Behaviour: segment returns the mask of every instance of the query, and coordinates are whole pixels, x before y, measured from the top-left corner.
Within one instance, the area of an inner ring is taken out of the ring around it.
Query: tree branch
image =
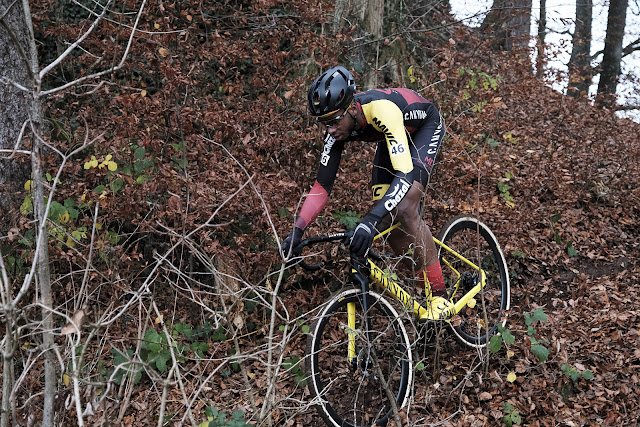
[[[640,37],[635,40],[623,48],[622,52],[622,56],[624,59],[624,57],[629,55],[636,51],[640,50]]]
[[[71,54],[71,52],[77,48],[81,42],[85,40],[93,31],[97,25],[102,19],[106,13],[110,4],[114,0],[109,0],[109,2],[105,5],[101,14],[94,20],[92,24],[84,34],[72,44],[60,55],[51,63],[46,67],[40,71],[39,76],[41,81],[50,71],[61,63],[65,59]]]
[[[87,80],[94,79],[118,70],[123,66],[128,56],[129,51],[140,20],[141,16],[146,4],[146,0],[144,0],[137,14],[135,23],[131,31],[125,52],[124,52],[118,65],[102,71],[79,78],[56,88],[40,92],[39,96],[43,97],[66,89],[70,87],[78,84]],[[40,72],[40,76],[42,77],[55,65],[60,62],[60,58],[59,58]],[[81,40],[79,40],[66,50],[61,57],[68,55],[68,52],[77,46]],[[100,18],[97,18],[90,30],[95,26]]]
[[[619,105],[614,108],[615,111],[623,111],[640,110],[640,105]]]

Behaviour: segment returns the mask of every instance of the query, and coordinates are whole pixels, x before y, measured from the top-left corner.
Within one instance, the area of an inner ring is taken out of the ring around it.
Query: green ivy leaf
[[[348,229],[351,229],[357,226],[360,221],[360,215],[356,212],[353,211],[335,210],[332,215],[337,220]]]
[[[502,333],[502,338],[505,343],[510,345],[515,343],[515,338],[509,329],[505,329]]]
[[[491,337],[488,347],[494,354],[498,352],[502,347],[502,343],[503,339],[501,335],[495,335]]]
[[[123,185],[124,187],[124,182],[122,179],[118,178],[117,178],[109,184],[110,189],[115,193],[122,189]]]
[[[171,355],[169,350],[164,350],[158,357],[156,360],[156,366],[158,370],[162,373],[166,372],[167,368],[167,361],[171,359]]]
[[[288,218],[290,215],[289,210],[284,207],[279,207],[278,210],[278,215],[282,218]]]
[[[532,320],[535,321],[539,321],[544,322],[548,320],[546,313],[545,314],[543,310],[540,306],[533,312],[532,316]]]
[[[516,410],[511,413],[511,418],[513,422],[514,423],[520,425],[522,422],[521,416],[520,416],[518,411]]]
[[[227,339],[227,337],[223,329],[221,328],[219,329],[213,333],[211,337],[212,341],[217,342],[226,341]]]
[[[594,374],[589,370],[584,370],[582,374],[583,378],[587,380],[590,380],[594,378]]]
[[[536,355],[541,362],[543,362],[547,360],[549,355],[549,351],[545,346],[541,345],[533,345],[531,348],[531,352]]]
[[[526,253],[523,252],[519,250],[512,250],[511,253],[512,256],[517,257],[523,259],[524,259],[527,257]]]
[[[139,147],[135,150],[134,154],[136,158],[140,160],[144,159],[146,153],[144,147]]]

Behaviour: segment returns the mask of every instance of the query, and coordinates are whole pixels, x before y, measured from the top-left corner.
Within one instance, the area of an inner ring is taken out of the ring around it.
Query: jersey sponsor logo
[[[389,188],[389,184],[379,184],[372,187],[373,195],[373,200],[380,200],[384,195],[388,189]]]
[[[327,166],[330,158],[330,155],[331,149],[334,144],[336,140],[330,135],[328,133],[325,139],[325,143],[321,157],[320,163],[324,166]]]
[[[442,131],[442,122],[441,120],[431,139],[427,153],[429,155],[435,155],[437,152],[438,144],[439,146],[440,135]]]
[[[410,187],[410,185],[406,180],[402,179],[394,188],[392,192],[388,195],[389,199],[385,201],[384,205],[386,209],[390,212],[396,207],[407,193]]]
[[[393,145],[398,144],[397,140],[395,138],[392,133],[388,130],[387,126],[380,121],[377,117],[374,117],[373,120],[374,123],[380,130],[385,136],[388,142],[388,144]]]
[[[414,110],[412,111],[406,112],[404,115],[404,119],[405,121],[410,120],[422,120],[426,118],[427,117],[427,113],[423,110]]]

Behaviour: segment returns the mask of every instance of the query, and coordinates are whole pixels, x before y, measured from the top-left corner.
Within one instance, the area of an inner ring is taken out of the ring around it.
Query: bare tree
[[[489,33],[493,40],[495,46],[508,50],[526,48],[529,41],[532,0],[494,0],[491,9],[480,26],[480,30]]]
[[[537,53],[536,64],[536,74],[538,78],[543,78],[544,74],[545,54],[545,41],[547,28],[546,27],[547,22],[546,19],[546,0],[540,0],[540,15],[538,23]]]
[[[575,97],[588,95],[592,77],[592,68],[590,63],[591,57],[592,21],[592,13],[593,5],[591,0],[576,0],[576,14],[575,29],[572,38],[572,51],[569,63],[568,62],[569,82],[567,90],[567,95]]]
[[[1,426],[9,426],[9,413],[15,413],[14,403],[11,397],[15,389],[12,363],[17,341],[17,321],[24,306],[20,305],[27,292],[36,282],[39,286],[39,298],[37,304],[42,314],[40,323],[34,328],[42,337],[41,354],[44,358],[45,376],[43,395],[43,426],[53,426],[58,377],[56,368],[60,352],[54,341],[53,303],[49,265],[49,255],[48,214],[55,186],[49,191],[45,191],[43,164],[43,153],[47,144],[43,130],[42,99],[53,93],[73,87],[82,81],[93,81],[103,75],[121,68],[126,58],[131,38],[119,64],[51,89],[43,90],[43,82],[55,67],[68,58],[93,31],[109,10],[112,0],[102,5],[100,13],[92,12],[95,18],[86,31],[51,63],[41,69],[39,64],[29,2],[28,0],[14,0],[4,9],[0,10],[0,38],[4,52],[0,61],[0,102],[12,108],[4,108],[0,117],[0,155],[5,158],[0,165],[0,182],[7,181],[12,182],[14,188],[25,179],[23,169],[10,180],[2,179],[17,168],[11,162],[16,155],[28,154],[31,160],[32,190],[31,197],[36,228],[35,248],[32,265],[16,295],[12,291],[5,265],[1,262],[3,315],[6,325],[5,338],[2,342],[4,369]],[[78,149],[71,154],[60,153],[63,165]],[[17,149],[24,145],[24,139],[28,139],[30,144],[29,150]],[[132,28],[131,37],[135,33],[138,20]],[[50,145],[51,150],[58,151]],[[81,418],[78,424],[83,425]]]
[[[607,28],[604,51],[598,88],[598,96],[600,105],[610,107],[615,105],[615,96],[617,88],[618,79],[621,71],[621,63],[623,52],[623,40],[625,28],[628,0],[611,0],[609,7]]]

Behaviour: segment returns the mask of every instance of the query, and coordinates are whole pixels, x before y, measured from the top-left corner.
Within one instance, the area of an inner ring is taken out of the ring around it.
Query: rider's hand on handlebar
[[[295,226],[294,228],[286,239],[282,242],[282,252],[284,257],[286,258],[290,256],[289,251],[292,250],[291,255],[300,255],[295,250],[300,243],[302,236],[304,232],[301,228]]]
[[[365,257],[373,242],[376,231],[376,226],[381,220],[374,215],[368,213],[354,230],[350,243],[350,251],[359,258]]]

